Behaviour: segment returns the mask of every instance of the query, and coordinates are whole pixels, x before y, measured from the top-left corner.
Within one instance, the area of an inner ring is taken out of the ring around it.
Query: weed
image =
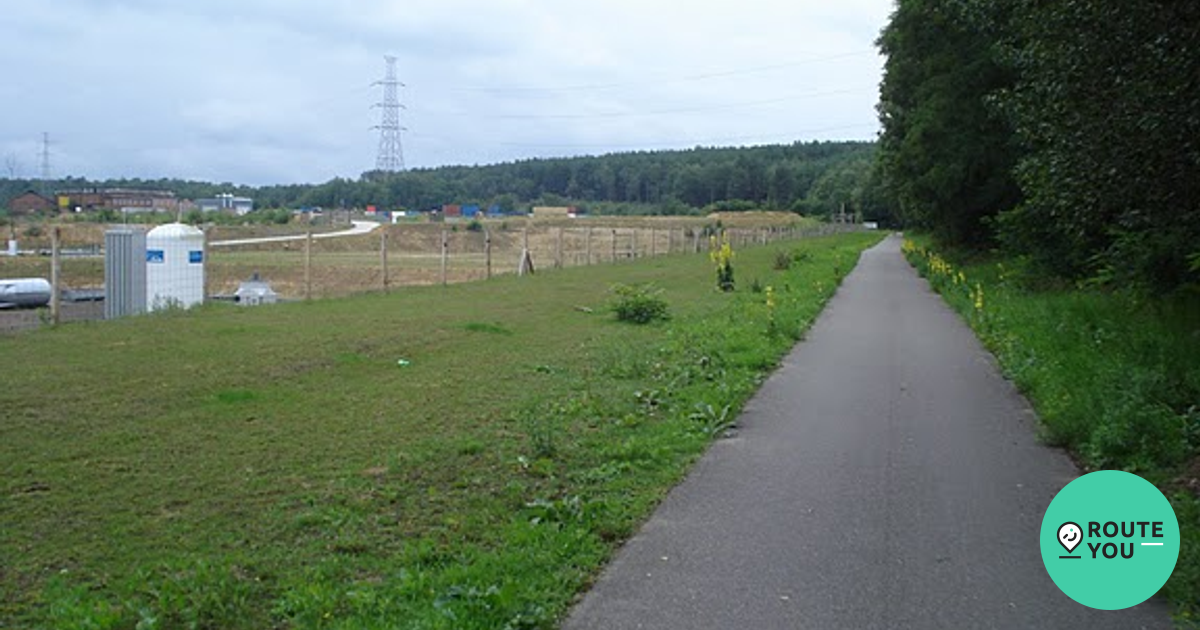
[[[715,235],[710,238],[710,258],[716,269],[717,281],[717,287],[724,292],[732,292],[735,288],[734,268],[732,264],[735,255],[727,234],[722,230],[719,238]]]
[[[724,434],[735,426],[735,418],[731,417],[731,404],[718,408],[706,403],[697,403],[694,412],[689,415],[689,419],[694,423],[694,428],[704,435],[714,437]]]
[[[529,445],[533,455],[537,459],[551,459],[557,454],[561,420],[556,412],[558,407],[553,404],[536,406],[521,413],[519,419],[519,424],[527,436]]]
[[[773,259],[772,268],[776,271],[786,271],[790,269],[794,260],[793,255],[785,251],[777,251]]]
[[[646,324],[656,321],[669,319],[669,311],[667,302],[661,297],[663,290],[655,288],[652,284],[629,285],[623,284],[616,284],[610,290],[616,296],[611,306],[619,321],[637,324]]]

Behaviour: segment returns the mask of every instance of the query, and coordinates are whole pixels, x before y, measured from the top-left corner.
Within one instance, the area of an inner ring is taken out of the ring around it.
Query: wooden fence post
[[[590,266],[592,262],[592,228],[590,225],[585,232],[585,244],[586,266]]]
[[[489,229],[485,231],[485,254],[486,276],[487,279],[491,279],[492,275],[492,243]]]
[[[442,230],[441,249],[441,263],[440,267],[441,273],[441,282],[442,286],[446,286],[448,283],[448,253],[449,249],[448,234],[446,230]]]
[[[656,257],[657,253],[657,237],[656,228],[652,227],[650,229],[650,257]]]
[[[380,246],[381,258],[382,284],[382,290],[386,293],[389,289],[390,284],[388,263],[388,235],[385,227],[381,232]]]
[[[564,228],[558,226],[556,234],[556,240],[555,259],[554,264],[556,269],[561,269],[563,266],[563,246]]]
[[[636,260],[638,250],[637,241],[638,229],[634,228],[631,233],[630,258],[632,260]]]
[[[612,251],[611,258],[612,262],[616,264],[617,258],[617,231],[614,227],[612,230],[611,253]]]
[[[533,274],[535,271],[531,253],[529,249],[529,228],[527,223],[523,233],[523,246],[518,268],[518,276],[523,276],[527,274]]]
[[[304,292],[304,299],[307,301],[312,299],[312,257],[313,235],[311,228],[309,228],[306,233],[304,259],[304,281],[305,285]]]

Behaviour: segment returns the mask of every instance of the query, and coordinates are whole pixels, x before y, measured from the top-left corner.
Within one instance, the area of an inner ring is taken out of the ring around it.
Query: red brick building
[[[20,215],[29,214],[37,212],[46,212],[54,210],[56,206],[54,201],[31,190],[11,199],[6,205],[9,211],[15,215]]]

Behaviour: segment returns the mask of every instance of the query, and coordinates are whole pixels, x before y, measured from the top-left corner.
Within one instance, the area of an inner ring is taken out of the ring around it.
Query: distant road
[[[352,221],[352,228],[342,231],[317,234],[312,235],[314,239],[323,239],[356,236],[370,233],[380,227],[379,223],[367,221]],[[231,246],[283,242],[302,241],[306,239],[306,234],[297,235],[218,241],[208,243],[209,246]]]

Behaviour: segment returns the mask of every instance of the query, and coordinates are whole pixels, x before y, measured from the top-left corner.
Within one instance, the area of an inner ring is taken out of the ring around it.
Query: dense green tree
[[[1021,194],[1011,173],[1018,154],[1011,130],[1003,117],[987,105],[989,96],[1013,84],[1011,72],[999,64],[998,36],[971,24],[963,3],[952,0],[901,0],[877,43],[887,57],[879,111],[884,130],[880,141],[882,174],[902,216],[909,223],[931,229],[942,239],[955,244],[978,245],[989,241],[988,219],[1016,204]]]
[[[1007,32],[1011,66],[1020,78],[1013,89],[1000,97],[1028,151],[1017,172],[1028,201],[1002,218],[1000,235],[1008,245],[1042,263],[1042,268],[1073,277],[1099,277],[1167,292],[1196,279],[1188,261],[1200,248],[1200,3],[1165,0],[1077,0],[1070,2],[1021,1],[1013,4],[1009,13],[997,15],[994,7],[981,9],[979,14]]]

